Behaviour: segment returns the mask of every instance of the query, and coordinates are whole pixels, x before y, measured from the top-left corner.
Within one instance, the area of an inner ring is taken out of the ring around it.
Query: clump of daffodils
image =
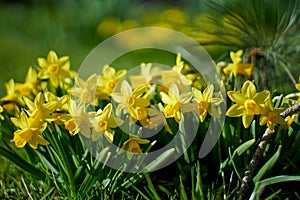
[[[0,99],[1,107],[1,120],[4,120],[3,112],[9,112],[11,121],[16,128],[12,140],[19,149],[29,145],[35,149],[40,145],[51,145],[49,134],[55,134],[56,127],[68,133],[71,137],[79,134],[93,142],[97,142],[100,138],[112,143],[122,140],[119,146],[120,150],[137,154],[142,153],[152,140],[143,138],[136,133],[130,131],[126,132],[123,127],[135,125],[141,129],[151,131],[160,126],[171,132],[166,121],[173,118],[177,124],[183,119],[186,113],[194,113],[200,123],[205,121],[208,115],[218,117],[220,113],[219,105],[224,101],[221,97],[215,97],[218,92],[214,90],[214,86],[202,84],[199,88],[195,82],[198,73],[192,72],[191,68],[182,60],[180,52],[177,56],[174,66],[169,70],[159,70],[150,63],[141,63],[141,74],[126,77],[126,70],[117,70],[110,66],[104,66],[101,74],[92,74],[85,80],[70,69],[70,62],[68,56],[58,57],[54,51],[50,51],[46,58],[38,58],[36,67],[30,67],[24,83],[15,83],[12,78],[6,85],[7,95]],[[123,139],[117,134],[121,130],[128,136]]]
[[[85,80],[70,69],[69,57],[65,56],[59,58],[54,51],[50,51],[46,58],[38,58],[37,67],[30,67],[24,83],[15,83],[13,79],[9,80],[6,85],[7,95],[0,99],[0,119],[5,120],[4,113],[9,115],[11,121],[16,129],[11,139],[18,148],[23,148],[27,144],[35,149],[40,145],[50,145],[49,134],[55,134],[56,128],[62,129],[64,133],[68,133],[71,137],[79,134],[92,142],[96,142],[100,140],[115,144],[123,151],[134,153],[142,153],[152,141],[144,135],[139,135],[137,129],[152,131],[161,127],[165,129],[161,134],[172,133],[175,127],[170,127],[170,120],[174,120],[177,126],[187,113],[193,113],[199,123],[203,123],[210,117],[219,117],[221,113],[220,106],[224,101],[219,91],[215,91],[215,85],[207,84],[203,80],[201,74],[193,72],[192,68],[183,61],[180,52],[170,70],[159,70],[150,63],[141,63],[141,74],[128,76],[125,69],[118,71],[111,66],[104,66],[101,74],[92,74]],[[276,125],[284,125],[285,121],[279,114],[282,109],[274,108],[270,92],[266,90],[258,92],[253,82],[247,80],[242,86],[241,91],[228,91],[228,96],[234,104],[226,112],[227,117],[242,117],[242,122],[245,128],[249,127],[256,116],[260,116],[259,121],[261,126],[267,125],[273,133]],[[232,62],[223,69],[224,73],[242,74],[246,76],[251,76],[254,65],[242,63],[242,51],[230,54]],[[299,83],[295,86],[299,90]]]

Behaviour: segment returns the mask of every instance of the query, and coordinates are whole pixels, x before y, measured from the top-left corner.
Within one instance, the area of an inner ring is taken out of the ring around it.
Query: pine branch
[[[250,162],[249,167],[247,171],[245,171],[243,179],[242,178],[242,183],[238,192],[238,195],[240,199],[248,199],[250,194],[249,194],[251,190],[253,187],[253,178],[256,172],[260,162],[262,160],[263,154],[264,151],[270,139],[274,134],[267,128],[264,134],[263,135],[261,140]],[[300,110],[300,103],[294,105],[282,112],[280,114],[281,117],[285,118],[294,114],[298,113]]]

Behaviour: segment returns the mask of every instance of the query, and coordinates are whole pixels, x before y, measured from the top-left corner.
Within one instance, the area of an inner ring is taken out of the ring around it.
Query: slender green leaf
[[[254,183],[256,183],[263,178],[264,175],[273,168],[278,159],[280,155],[280,153],[282,149],[282,145],[281,144],[278,148],[278,149],[275,154],[271,157],[259,171],[255,177],[253,179]]]

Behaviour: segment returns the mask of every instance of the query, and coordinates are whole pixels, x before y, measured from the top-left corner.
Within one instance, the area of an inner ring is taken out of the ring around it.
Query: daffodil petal
[[[245,110],[244,106],[242,106],[238,104],[235,104],[233,105],[227,110],[226,115],[230,117],[238,117],[242,116]]]
[[[136,107],[148,107],[146,106],[150,105],[150,103],[149,99],[143,98],[137,98],[134,105]]]
[[[270,92],[266,90],[265,90],[263,91],[262,91],[258,93],[254,96],[254,100],[259,104],[264,104],[265,101],[270,98]],[[271,109],[273,106],[271,102],[270,101],[268,105]]]
[[[236,103],[241,105],[244,104],[244,103],[246,99],[244,95],[236,91],[228,91],[227,94],[232,101],[232,102],[236,102]]]
[[[128,96],[126,95],[131,95],[132,91],[132,89],[129,83],[125,80],[121,83],[121,92],[122,94]]]
[[[174,100],[169,97],[166,93],[162,92],[160,92],[162,102],[166,104],[171,104]]]
[[[241,93],[245,96],[252,99],[252,97],[253,99],[255,95],[257,91],[256,92],[256,88],[253,82],[249,81],[247,81],[243,84]]]
[[[255,116],[243,115],[242,116],[242,121],[245,128],[248,128],[250,125],[254,117]]]
[[[214,89],[214,86],[212,85],[208,85],[210,86],[207,86],[203,92],[203,98],[207,100],[212,98]]]
[[[114,101],[118,103],[121,103],[125,97],[124,96],[123,94],[119,93],[112,93],[111,96]]]

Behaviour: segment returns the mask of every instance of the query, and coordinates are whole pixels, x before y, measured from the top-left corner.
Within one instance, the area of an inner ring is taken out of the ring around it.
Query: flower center
[[[116,81],[114,80],[110,80],[106,82],[105,87],[106,90],[109,94],[112,93],[115,88],[116,84]]]
[[[107,130],[107,126],[108,124],[106,123],[108,122],[102,119],[101,118],[98,122],[98,125],[100,129],[102,132],[106,130]]]
[[[180,108],[180,104],[179,102],[175,102],[175,103],[168,104],[165,108],[166,117],[168,118],[172,117],[176,117],[175,116],[178,110],[179,112]]]
[[[129,97],[128,102],[129,105],[132,106],[134,105],[135,101],[135,100],[133,97]]]
[[[245,101],[244,105],[246,110],[246,114],[250,116],[251,116],[255,115],[260,114],[260,108],[258,104],[253,100],[251,99],[249,99]]]
[[[146,109],[144,108],[138,108],[137,112],[138,116],[138,120],[141,120],[146,118],[148,114]]]
[[[210,102],[204,101],[200,101],[200,102],[198,106],[198,111],[199,113],[197,114],[201,114],[200,115],[204,113],[204,112],[208,110],[210,104],[208,103]]]
[[[57,64],[51,64],[48,68],[48,73],[54,75],[56,75],[59,71],[59,65]]]
[[[269,122],[271,122],[273,124],[277,123],[279,120],[279,118],[277,114],[273,112],[268,112],[266,115],[267,119],[268,117]]]
[[[129,151],[133,153],[138,153],[136,154],[142,153],[142,152],[138,143],[139,142],[137,142],[133,140],[131,142],[130,140],[128,146],[129,144]]]

